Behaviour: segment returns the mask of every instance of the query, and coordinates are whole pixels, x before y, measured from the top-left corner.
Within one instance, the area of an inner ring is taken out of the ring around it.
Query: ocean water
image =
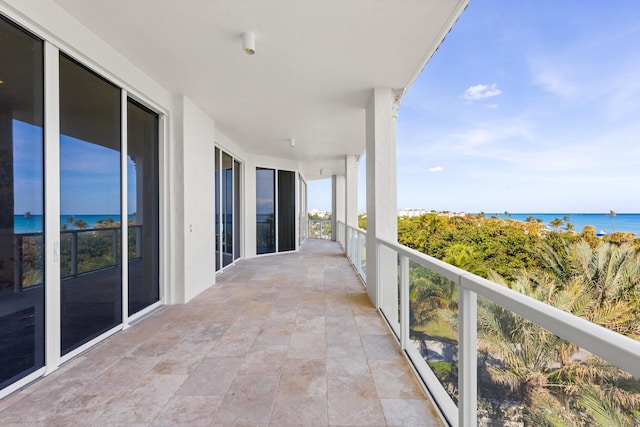
[[[43,215],[32,215],[27,217],[23,215],[14,215],[14,231],[16,234],[29,233],[43,233]],[[95,227],[100,220],[105,220],[111,217],[116,222],[120,222],[120,215],[116,214],[102,214],[98,215],[60,215],[60,225],[67,225],[67,230],[78,229],[72,225],[73,221],[82,219],[84,221],[88,224],[87,229]],[[135,215],[129,215],[128,219],[130,220],[135,219]],[[71,217],[71,223],[67,221]]]
[[[634,213],[621,213],[611,218],[608,214],[600,213],[516,213],[506,216],[502,213],[495,216],[523,221],[530,216],[542,219],[544,224],[550,227],[549,222],[557,218],[563,219],[565,216],[569,217],[569,222],[574,225],[574,231],[581,232],[584,226],[592,225],[596,228],[596,232],[602,231],[608,234],[617,231],[630,232],[640,236],[640,214]],[[28,217],[21,215],[14,215],[14,227],[15,233],[41,233],[43,229],[43,215],[32,215]],[[120,222],[120,215],[110,214],[103,214],[99,215],[61,215],[60,224],[66,224],[70,230],[76,228],[67,222],[67,218],[81,219],[88,223],[88,228],[93,228],[101,220],[112,218],[115,222]],[[130,215],[129,220],[135,219],[135,215]],[[263,215],[261,219],[265,219],[268,215]],[[487,217],[495,214],[486,213]]]
[[[640,236],[640,214],[634,213],[620,213],[612,217],[607,213],[513,213],[510,217],[503,214],[494,214],[499,217],[518,220],[524,222],[527,217],[532,216],[532,217],[542,219],[544,224],[551,228],[549,223],[556,218],[562,219],[566,216],[569,217],[569,223],[574,224],[574,232],[581,232],[585,226],[590,225],[595,227],[596,233],[603,232],[607,234],[615,232],[630,232]],[[565,229],[564,223],[559,230]],[[493,214],[485,214],[490,217]]]

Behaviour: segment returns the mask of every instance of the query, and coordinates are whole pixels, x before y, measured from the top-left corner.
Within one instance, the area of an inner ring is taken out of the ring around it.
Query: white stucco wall
[[[66,53],[98,72],[111,81],[127,90],[154,108],[166,113],[170,110],[172,102],[172,94],[153,80],[131,62],[102,40],[58,5],[50,0],[0,0],[0,12],[23,25],[40,37],[47,40]]]
[[[256,256],[256,194],[255,167],[300,171],[300,162],[249,154],[241,148],[242,141],[233,141],[216,128],[215,121],[188,98],[174,94],[163,87],[51,0],[0,0],[0,12],[128,92],[132,96],[163,115],[164,132],[161,136],[161,163],[162,213],[161,236],[163,244],[161,262],[161,279],[164,302],[169,304],[187,302],[215,282],[215,216],[214,149],[215,145],[237,158],[243,165],[241,177],[242,257],[249,258]]]
[[[184,280],[183,301],[187,302],[215,283],[215,189],[214,170],[215,124],[213,120],[201,110],[187,97],[179,96],[175,103],[176,112],[181,120],[182,129],[176,136],[176,145],[182,147],[183,176],[182,189],[183,198],[182,206],[174,206],[175,210],[182,209],[184,221],[180,225],[180,220],[176,222],[176,239],[182,234],[184,248]],[[179,192],[180,188],[174,190]]]

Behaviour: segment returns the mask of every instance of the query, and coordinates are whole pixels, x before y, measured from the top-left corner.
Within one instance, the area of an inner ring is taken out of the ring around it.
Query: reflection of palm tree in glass
[[[78,220],[73,221],[73,226],[79,229],[84,229],[88,227],[88,223],[86,222],[82,219],[78,219]]]
[[[616,216],[616,212],[614,210],[610,210],[609,215],[611,219],[613,229],[614,233],[616,231],[615,228],[614,217]]]
[[[27,233],[29,231],[29,227],[31,223],[32,218],[31,213],[30,211],[26,211],[24,215],[26,222],[26,229]]]

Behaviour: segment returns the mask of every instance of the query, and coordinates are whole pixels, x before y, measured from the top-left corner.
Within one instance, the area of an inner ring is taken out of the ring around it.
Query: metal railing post
[[[459,335],[458,364],[458,418],[460,427],[473,427],[477,426],[477,313],[477,294],[465,288],[459,283],[459,317],[458,321]]]
[[[22,290],[23,282],[23,264],[24,260],[23,254],[24,236],[14,235],[14,293],[18,293]]]
[[[136,225],[135,232],[136,236],[135,253],[136,258],[141,258],[142,256],[142,225]]]
[[[409,300],[410,291],[409,274],[409,260],[405,255],[400,255],[400,341],[402,350],[404,351],[410,343],[410,318],[409,307],[410,309]]]
[[[115,229],[111,230],[113,231],[113,266],[117,266],[118,264],[118,236],[118,229],[113,228]]]
[[[77,248],[78,238],[78,233],[76,229],[71,232],[71,240],[70,263],[70,274],[73,278],[77,275],[78,267]]]

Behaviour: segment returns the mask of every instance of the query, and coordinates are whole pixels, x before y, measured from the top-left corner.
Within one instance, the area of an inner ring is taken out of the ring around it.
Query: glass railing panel
[[[409,260],[409,306],[410,340],[426,362],[450,397],[457,403],[458,387],[458,284],[431,270],[415,262]]]
[[[358,233],[359,265],[359,273],[362,278],[366,283],[366,270],[367,262],[366,239],[366,234],[360,232],[356,232]]]
[[[331,240],[332,236],[332,223],[331,219],[310,219],[308,222],[308,237],[314,239],[318,239]]]
[[[478,304],[478,425],[508,425],[515,422],[526,425],[635,426],[640,425],[640,379],[612,365],[537,325],[479,296]]]
[[[315,239],[319,238],[320,234],[320,224],[319,220],[309,220],[308,224],[309,228],[308,236],[311,238]]]
[[[380,288],[380,300],[379,305],[388,323],[396,335],[396,337],[400,337],[400,312],[399,314],[400,300],[399,286],[400,282],[399,273],[399,257],[396,251],[384,245],[378,245],[378,261],[377,270],[379,277],[378,281]]]

